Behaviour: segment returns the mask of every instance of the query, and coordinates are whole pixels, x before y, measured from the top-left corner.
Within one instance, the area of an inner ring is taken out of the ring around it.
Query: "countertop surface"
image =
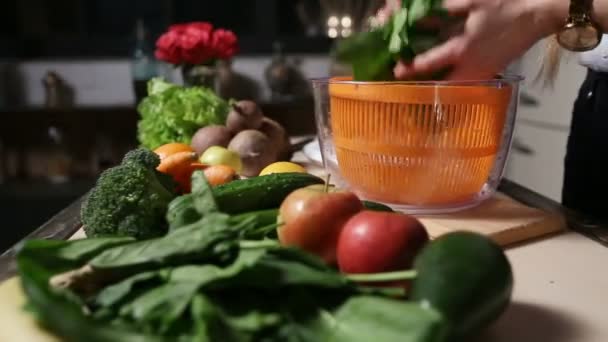
[[[516,184],[505,180],[500,188],[502,192],[526,204],[546,210],[554,210],[564,213],[571,230],[507,248],[506,252],[514,270],[515,284],[513,298],[510,306],[503,316],[489,328],[479,341],[532,342],[550,341],[603,342],[608,340],[608,293],[608,251],[606,247],[608,228],[567,210],[556,203]],[[29,237],[67,239],[79,229],[78,211],[81,201],[76,201],[35,232]],[[14,275],[13,248],[0,256],[0,281]],[[296,153],[295,159],[305,163],[305,159]]]

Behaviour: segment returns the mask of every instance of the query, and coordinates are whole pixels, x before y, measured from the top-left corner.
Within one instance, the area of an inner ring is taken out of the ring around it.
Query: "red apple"
[[[414,217],[398,213],[364,210],[353,216],[344,226],[338,241],[337,252],[337,260],[340,270],[344,273],[354,274],[359,273],[377,273],[404,270],[410,268],[416,255],[429,240],[428,233],[422,224]]]
[[[296,190],[286,197],[279,210],[279,220],[278,237],[282,245],[298,247],[312,254],[319,256],[329,264],[335,264],[337,241],[343,226],[351,217],[363,209],[363,205],[357,196],[350,192],[326,192],[323,186],[311,186]]]

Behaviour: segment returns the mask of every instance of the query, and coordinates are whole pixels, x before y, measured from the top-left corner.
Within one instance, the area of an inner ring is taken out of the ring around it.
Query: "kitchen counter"
[[[608,296],[604,293],[608,286],[608,272],[604,271],[608,262],[608,227],[588,219],[564,208],[557,203],[505,179],[500,186],[500,191],[525,204],[542,209],[561,212],[567,219],[570,230],[560,234],[547,237],[508,248],[506,252],[514,270],[515,285],[512,303],[504,315],[481,336],[480,341],[531,342],[549,341],[562,342],[570,341],[583,342],[595,342],[606,341],[608,334],[608,319],[605,314],[608,307]],[[79,217],[80,199],[66,208],[32,234],[27,238],[66,239],[73,235],[80,227]],[[0,256],[0,281],[7,279],[15,274],[13,259],[15,250],[13,247]],[[304,163],[303,157],[296,154],[295,158]]]

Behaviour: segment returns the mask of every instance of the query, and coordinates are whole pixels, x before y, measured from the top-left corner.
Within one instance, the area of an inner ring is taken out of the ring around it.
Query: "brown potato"
[[[237,152],[241,158],[243,166],[241,173],[241,175],[248,177],[258,176],[263,168],[277,160],[277,146],[273,144],[269,137],[257,130],[244,130],[237,134],[231,141],[227,149]]]
[[[191,146],[199,156],[210,147],[213,146],[218,146],[227,147],[231,140],[233,135],[225,126],[215,125],[211,125],[199,129],[195,134],[192,139]]]
[[[241,131],[249,129],[258,129],[262,123],[263,113],[257,104],[252,101],[244,100],[236,103],[228,114],[226,122],[226,126],[231,132],[235,134]]]
[[[282,125],[276,121],[271,119],[267,117],[263,117],[261,126],[258,130],[268,136],[271,141],[277,146],[278,153],[277,160],[287,160],[291,159],[291,145],[288,134]]]

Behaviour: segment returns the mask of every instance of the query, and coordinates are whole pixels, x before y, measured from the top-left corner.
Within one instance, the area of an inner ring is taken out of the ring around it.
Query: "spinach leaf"
[[[171,282],[192,282],[197,283],[203,286],[207,285],[222,279],[227,279],[233,277],[247,268],[253,267],[267,252],[263,249],[252,249],[248,250],[241,250],[236,260],[230,265],[224,268],[214,265],[209,264],[203,265],[187,265],[174,268],[169,274],[167,279]]]
[[[151,327],[155,331],[161,334],[167,333],[188,308],[192,300],[201,285],[194,282],[181,282],[179,283],[168,283],[152,289],[146,292],[131,302],[121,308],[120,313],[121,316],[136,323],[137,325]]]
[[[193,224],[198,221],[207,214],[219,213],[218,206],[213,195],[211,187],[202,171],[198,170],[193,173],[192,178],[192,189],[191,193],[180,196],[175,199],[169,204],[166,216],[170,231]]]
[[[246,331],[236,329],[230,325],[226,316],[219,307],[205,296],[200,293],[193,298],[191,309],[191,313],[195,328],[195,341],[203,342],[207,341],[211,342],[215,341],[232,342],[251,342],[255,341],[251,333]]]
[[[18,250],[18,255],[27,255],[34,256],[46,265],[60,265],[64,268],[83,264],[89,259],[104,250],[133,242],[135,239],[128,237],[119,237],[109,238],[105,238],[87,239],[66,241],[58,240],[28,240]]]
[[[350,290],[353,284],[346,278],[307,253],[295,249],[271,248],[261,255],[256,255],[257,261],[248,267],[240,267],[240,271],[229,278],[217,278],[215,282],[209,285],[214,288],[233,288],[237,287],[264,289],[277,289],[291,286]]]
[[[329,342],[340,342],[344,341],[355,342],[381,341],[386,342],[433,342],[446,341],[445,326],[442,317],[437,311],[421,307],[418,303],[398,301],[386,298],[365,296],[359,296],[348,299],[335,313],[334,317],[335,321],[325,340]]]
[[[135,287],[140,287],[142,283],[151,282],[157,282],[165,278],[162,274],[167,272],[159,271],[151,271],[136,274],[122,281],[104,288],[103,290],[99,292],[95,299],[95,304],[99,306],[106,307],[112,306],[118,303],[131,294]]]
[[[202,170],[198,170],[193,172],[192,179],[192,187],[193,203],[196,210],[199,214],[203,215],[211,213],[215,213],[219,212],[218,206],[213,195],[211,187],[206,178]]]
[[[96,256],[88,263],[95,269],[108,269],[135,268],[142,270],[157,267],[161,267],[194,261],[200,262],[209,261],[229,262],[234,258],[236,251],[235,231],[228,226],[228,216],[224,214],[211,214],[188,226],[171,232],[163,237],[154,239],[135,242],[127,245],[109,249]]]
[[[336,49],[336,59],[344,63],[351,64],[355,81],[389,81],[394,79],[392,71],[398,59],[409,61],[417,55],[443,42],[438,28],[423,36],[417,29],[421,21],[430,18],[438,19],[443,23],[450,20],[447,11],[442,7],[443,0],[411,0],[402,2],[401,10],[396,11],[384,25],[367,32],[358,33],[342,41]],[[429,78],[434,79],[442,74],[421,75],[419,78],[425,79]]]
[[[428,15],[431,9],[433,0],[412,0],[409,9],[409,14],[407,20],[409,27],[415,26],[416,22]]]
[[[395,13],[392,22],[392,30],[388,50],[393,54],[399,54],[403,47],[409,44],[409,38],[407,32],[406,26],[408,18],[408,9],[402,9]]]
[[[196,222],[201,219],[202,215],[194,208],[194,199],[192,194],[188,194],[176,198],[169,204],[166,217],[169,227],[169,232]]]
[[[168,274],[168,281],[173,283],[184,282],[191,282],[210,289],[243,288],[274,289],[291,286],[327,288],[340,288],[349,289],[352,285],[349,280],[305,253],[297,250],[286,250],[282,248],[270,249],[249,249],[241,250],[236,260],[230,265],[226,267],[221,267],[214,265],[187,265],[175,268]]]
[[[384,33],[380,30],[375,30],[368,32],[363,32],[356,35],[352,38],[344,41],[337,47],[336,54],[337,59],[343,62],[352,64],[353,68],[354,76],[356,80],[382,80],[391,77],[392,73],[392,65],[394,65],[394,61],[384,39]]]
[[[50,290],[48,283],[49,272],[39,265],[36,259],[32,259],[26,255],[18,255],[17,260],[22,286],[27,296],[30,309],[35,311],[36,318],[55,335],[66,340],[75,341],[104,342],[122,341],[127,342],[146,342],[163,341],[163,339],[156,336],[137,333],[132,329],[116,328],[109,328],[105,325],[94,321],[86,317],[80,307],[63,296]]]

